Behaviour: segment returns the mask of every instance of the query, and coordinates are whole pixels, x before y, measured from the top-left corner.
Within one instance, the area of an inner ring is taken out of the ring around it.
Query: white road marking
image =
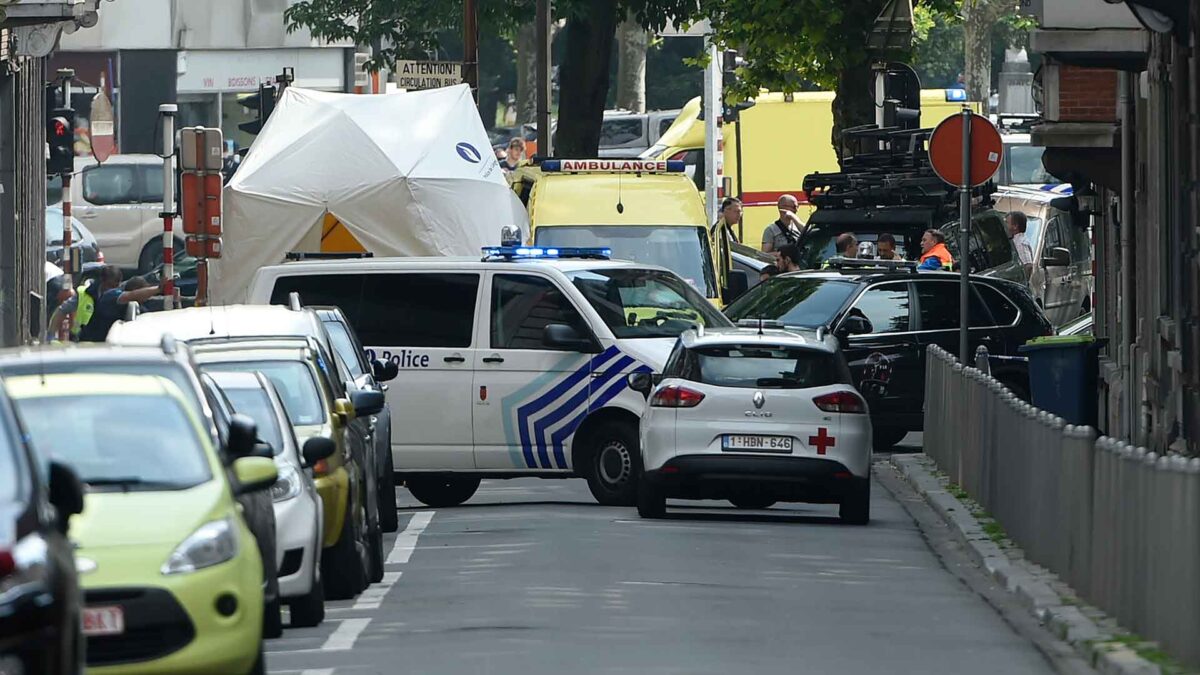
[[[310,669],[302,671],[300,675],[334,675],[334,668],[327,668],[325,669]]]
[[[361,610],[378,609],[381,605],[386,595],[401,576],[401,572],[385,572],[383,578],[380,582],[373,584],[361,593],[351,609],[356,610]]]
[[[372,620],[365,618],[344,619],[336,630],[329,637],[320,648],[321,651],[341,651],[350,650],[359,636]]]
[[[433,510],[414,513],[405,529],[397,535],[394,545],[386,560],[386,564],[402,564],[408,562],[416,546],[419,535],[425,530],[435,513]]]

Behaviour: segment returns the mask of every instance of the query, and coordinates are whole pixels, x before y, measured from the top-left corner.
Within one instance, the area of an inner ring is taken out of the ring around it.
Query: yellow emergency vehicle
[[[716,305],[721,306],[723,297],[731,297],[744,291],[745,278],[738,273],[730,273],[729,247],[714,242],[701,195],[684,170],[683,162],[628,159],[549,159],[542,161],[527,202],[532,245],[540,247],[609,247],[612,258],[662,266],[675,272]]]
[[[811,211],[802,187],[804,176],[816,172],[837,172],[839,168],[831,141],[833,92],[801,92],[788,95],[773,92],[760,94],[754,106],[740,112],[740,122],[723,124],[723,174],[731,186],[729,194],[741,197],[745,208],[742,229],[737,235],[740,241],[756,248],[760,245],[763,230],[778,218],[777,201],[782,194],[792,194],[800,200],[802,220]],[[643,159],[683,161],[698,187],[703,189],[705,123],[700,118],[700,98],[695,98],[683,107],[676,120],[655,145],[642,154]],[[965,91],[957,89],[937,89],[921,91],[922,126],[932,128],[947,116],[959,112],[965,104],[980,112],[978,103],[966,103]]]

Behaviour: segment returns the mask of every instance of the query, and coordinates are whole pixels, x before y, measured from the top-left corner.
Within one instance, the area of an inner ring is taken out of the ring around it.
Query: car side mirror
[[[864,317],[855,315],[851,315],[844,318],[838,330],[839,336],[846,337],[856,335],[869,334],[873,331],[873,327],[870,321]]]
[[[356,417],[354,407],[351,401],[347,399],[340,398],[334,401],[334,413],[340,418],[343,423],[347,423],[351,421]]]
[[[252,456],[238,458],[233,465],[233,472],[238,484],[235,492],[243,494],[269,489],[278,479],[278,473],[277,468],[273,460],[268,458]]]
[[[572,327],[565,324],[547,324],[543,330],[543,345],[550,348],[554,349],[584,353],[592,353],[596,351],[594,344],[589,338],[582,336]]]
[[[397,364],[391,361],[384,361],[380,359],[374,359],[372,362],[373,375],[377,382],[385,382],[390,381],[396,378],[398,374],[398,368]]]
[[[305,465],[310,467],[314,466],[320,461],[328,458],[336,452],[337,447],[335,441],[327,437],[321,436],[315,436],[309,438],[304,444],[302,450],[302,456],[305,461]]]
[[[1062,247],[1055,247],[1045,252],[1041,262],[1043,267],[1064,267],[1072,264],[1072,258],[1069,250]]]
[[[727,304],[731,303],[743,294],[749,289],[749,279],[747,271],[738,269],[740,270],[729,270],[727,274],[727,284],[724,290],[724,295],[723,300]]]
[[[254,456],[258,441],[256,423],[249,417],[243,414],[234,413],[230,418],[228,436],[226,446],[226,453],[235,459]]]
[[[385,396],[382,392],[375,390],[362,390],[351,393],[351,399],[356,417],[363,417],[377,414],[382,410],[385,403]]]
[[[644,398],[648,398],[655,385],[653,378],[651,373],[643,372],[637,372],[627,375],[627,382],[630,389],[643,395]]]
[[[82,513],[84,506],[84,487],[82,482],[71,466],[52,460],[49,465],[49,502],[54,506],[58,513],[58,529],[65,535],[67,531],[70,517]]]

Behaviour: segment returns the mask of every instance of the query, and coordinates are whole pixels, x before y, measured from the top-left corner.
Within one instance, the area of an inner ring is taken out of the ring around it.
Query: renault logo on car
[[[760,391],[756,391],[753,395],[752,400],[754,405],[756,409],[760,409],[764,406],[765,402],[765,395]]]

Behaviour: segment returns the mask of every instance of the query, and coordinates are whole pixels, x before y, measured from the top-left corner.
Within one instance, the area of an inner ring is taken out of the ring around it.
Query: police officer
[[[111,326],[124,315],[124,306],[133,301],[144,302],[162,292],[161,285],[150,285],[141,277],[132,278],[122,289],[122,273],[119,267],[107,264],[101,271],[99,279],[86,281],[78,286],[74,297],[63,303],[55,312],[55,316],[74,314],[71,329],[72,338],[82,341],[103,342]],[[52,319],[51,326],[56,325]]]

